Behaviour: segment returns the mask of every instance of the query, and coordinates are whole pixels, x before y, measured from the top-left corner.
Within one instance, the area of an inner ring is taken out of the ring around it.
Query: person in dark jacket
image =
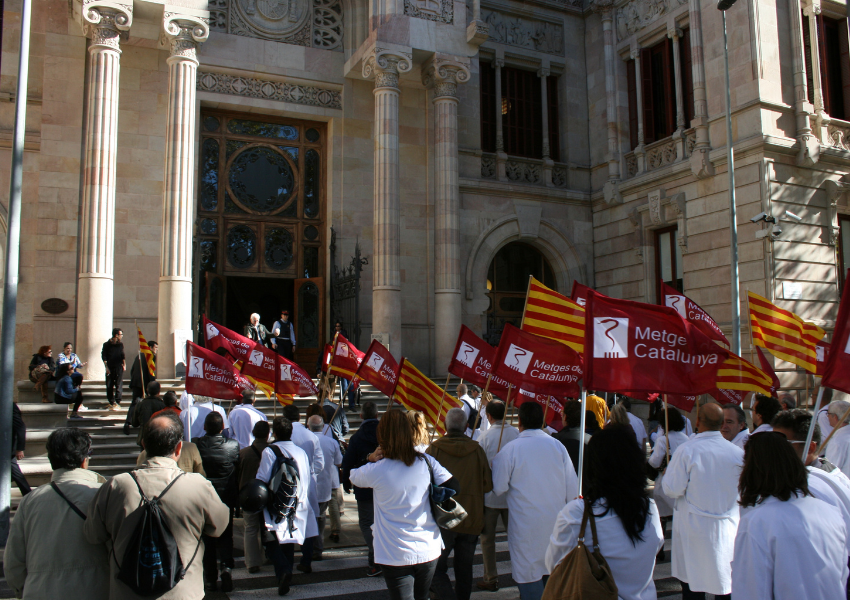
[[[35,389],[41,393],[43,403],[50,402],[47,395],[47,382],[54,378],[55,366],[52,356],[52,347],[48,345],[40,347],[38,352],[32,356],[31,362],[29,366],[29,375],[30,379],[35,385]]]
[[[575,469],[578,470],[578,461],[581,441],[586,445],[591,440],[591,434],[580,432],[581,418],[581,401],[574,401],[566,403],[562,416],[564,426],[560,431],[552,436],[565,446]],[[586,420],[590,421],[590,415],[588,415]],[[596,425],[595,417],[592,421]]]
[[[133,420],[133,415],[136,405],[144,398],[146,388],[149,383],[156,380],[155,375],[150,373],[146,360],[141,360],[138,354],[132,364],[130,375],[131,375],[130,386],[132,398],[131,403],[128,409],[123,429],[125,435],[129,435],[129,431]],[[154,360],[154,364],[156,363],[157,349],[158,345],[156,341],[151,340],[148,344],[152,352]]]
[[[378,446],[377,434],[378,420],[378,413],[376,404],[370,400],[362,403],[361,412],[362,422],[358,430],[351,438],[347,449],[342,461],[342,483],[347,492],[353,489],[358,508],[359,522],[359,527],[368,547],[368,576],[380,575],[381,569],[375,565],[372,527],[374,520],[373,489],[369,488],[359,488],[352,485],[349,478],[351,470],[361,467],[368,462],[368,457]]]
[[[250,445],[240,450],[238,470],[238,489],[240,490],[246,485],[255,479],[260,463],[263,451],[268,445],[270,426],[268,421],[258,421],[253,426],[252,433],[254,440]],[[265,528],[264,516],[262,511],[253,512],[243,509],[245,562],[249,573],[258,573],[263,562],[263,550],[262,535]]]
[[[160,383],[156,381],[151,381],[147,387],[147,396],[138,404],[134,413],[133,426],[139,428],[139,432],[137,442],[141,448],[141,440],[143,433],[143,427],[151,418],[153,414],[165,408],[165,404],[160,396],[161,387]]]
[[[80,388],[83,380],[82,374],[74,372],[71,364],[67,363],[59,366],[59,377],[54,392],[54,402],[60,404],[73,405],[73,411],[69,417],[75,419],[80,418],[78,413],[79,409],[83,402],[83,396]]]
[[[124,346],[122,341],[123,335],[123,331],[119,328],[112,329],[112,337],[103,344],[102,348],[101,357],[105,367],[107,399],[110,405],[110,410],[119,410],[123,391],[123,377],[126,366]]]
[[[213,486],[222,502],[229,507],[229,516],[228,525],[224,533],[218,538],[204,536],[205,552],[203,558],[204,580],[209,591],[215,591],[219,573],[221,580],[221,591],[228,592],[233,590],[232,571],[234,567],[233,552],[233,517],[238,495],[237,482],[240,455],[238,441],[225,438],[222,434],[224,424],[222,416],[216,412],[211,412],[206,417],[204,424],[206,435],[192,440],[198,447],[207,478]],[[216,564],[217,557],[220,564],[220,574]]]
[[[17,403],[13,403],[12,442],[11,477],[16,484],[23,495],[27,494],[32,490],[20,468],[18,461],[24,458],[24,453],[26,441],[26,427],[20,410]]]

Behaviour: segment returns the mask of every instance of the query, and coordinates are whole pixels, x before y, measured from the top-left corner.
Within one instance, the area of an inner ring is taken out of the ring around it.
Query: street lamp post
[[[727,158],[729,182],[730,206],[731,252],[731,282],[732,322],[732,349],[735,354],[741,356],[741,338],[740,289],[740,282],[738,258],[737,211],[736,206],[734,160],[732,137],[731,102],[726,12],[737,0],[719,0],[717,7],[721,12],[722,16],[725,74],[725,92],[727,143]]]

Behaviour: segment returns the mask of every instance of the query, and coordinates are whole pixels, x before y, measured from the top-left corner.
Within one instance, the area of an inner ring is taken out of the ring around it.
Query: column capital
[[[501,69],[505,67],[505,62],[504,58],[495,58],[494,61],[494,66]]]
[[[435,99],[443,97],[456,97],[458,84],[470,81],[469,60],[455,57],[445,57],[435,56],[432,60],[426,63],[422,70],[422,84],[429,89],[433,88],[435,93]]]
[[[94,46],[100,46],[118,51],[120,37],[126,35],[132,25],[133,9],[132,3],[123,3],[107,0],[74,0],[72,10],[75,19],[87,37],[91,38]]]
[[[821,14],[821,4],[820,0],[810,0],[803,8],[803,14],[808,17]]]
[[[683,30],[678,27],[674,27],[667,30],[667,37],[675,41],[679,40],[683,35]]]
[[[399,75],[411,71],[413,66],[412,49],[386,48],[375,46],[364,59],[362,72],[365,79],[375,79],[375,89],[384,88],[399,89]]]
[[[210,20],[208,11],[192,11],[199,14],[191,14],[187,12],[171,12],[165,11],[163,19],[163,28],[160,35],[160,47],[170,47],[170,58],[189,60],[197,63],[197,50],[202,43],[209,38],[209,24]]]
[[[542,67],[537,70],[537,76],[540,78],[545,78],[549,76],[550,76],[551,72],[549,68],[547,67]]]
[[[641,48],[638,46],[631,48],[630,53],[629,55],[632,60],[637,60],[640,56]]]
[[[614,0],[590,0],[589,7],[594,13],[600,14],[603,21],[609,20],[609,21],[613,20],[614,4]]]

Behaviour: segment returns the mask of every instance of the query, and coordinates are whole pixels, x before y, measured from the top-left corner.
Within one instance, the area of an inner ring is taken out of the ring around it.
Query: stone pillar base
[[[401,360],[402,351],[401,334],[401,289],[373,289],[372,316],[372,331],[376,334],[389,335],[389,350],[396,360]]]
[[[76,351],[83,362],[89,362],[84,371],[87,380],[101,380],[105,378],[105,368],[101,359],[102,344],[110,338],[113,327],[113,293],[114,286],[112,277],[92,277],[83,275],[78,279]],[[130,336],[125,330],[125,338]],[[128,367],[132,364],[128,358]]]
[[[181,279],[161,277],[159,284],[159,294],[157,336],[158,347],[157,354],[157,379],[164,379],[174,378],[176,373],[175,366],[178,361],[174,346],[175,330],[193,330],[192,315],[192,282]]]
[[[448,366],[451,361],[461,324],[461,295],[460,290],[435,290],[435,359],[436,371],[433,375],[438,377],[446,374]]]

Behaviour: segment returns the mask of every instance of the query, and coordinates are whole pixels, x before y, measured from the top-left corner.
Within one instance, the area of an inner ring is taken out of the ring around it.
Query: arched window
[[[491,344],[496,345],[506,322],[520,327],[528,284],[529,276],[533,276],[549,288],[556,289],[554,273],[548,262],[539,250],[528,244],[521,242],[511,242],[499,250],[490,265],[486,284],[488,297],[490,302],[487,311],[487,331],[484,338]]]

